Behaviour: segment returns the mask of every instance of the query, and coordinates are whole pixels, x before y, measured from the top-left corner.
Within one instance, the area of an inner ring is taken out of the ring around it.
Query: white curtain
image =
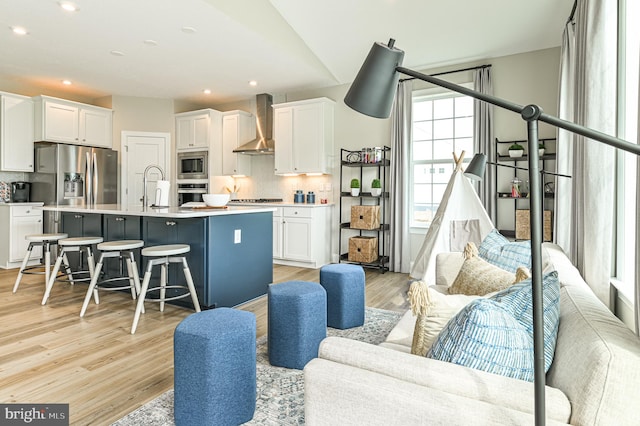
[[[478,100],[474,100],[474,153],[485,153],[490,161],[495,161],[497,157],[496,146],[494,142],[493,123],[493,105]],[[486,167],[485,176],[479,183],[478,194],[491,221],[496,225],[496,212],[497,208],[496,189],[496,167]],[[488,66],[477,69],[474,73],[474,90],[489,95],[493,95],[493,91],[491,79],[491,70]]]
[[[412,81],[399,82],[396,97],[392,113],[392,120],[390,180],[390,264],[390,271],[408,273],[410,266],[410,254],[409,219],[410,215],[409,194],[410,153],[412,137]]]
[[[609,285],[611,274],[611,258],[614,228],[614,208],[615,174],[615,150],[609,146],[576,135],[559,132],[557,153],[558,161],[558,172],[574,176],[567,185],[558,177],[556,187],[556,240],[568,254],[594,292],[605,304],[609,305]],[[617,5],[615,1],[587,0],[578,0],[573,24],[568,24],[565,30],[560,83],[559,115],[563,118],[611,135],[616,135],[617,30]]]

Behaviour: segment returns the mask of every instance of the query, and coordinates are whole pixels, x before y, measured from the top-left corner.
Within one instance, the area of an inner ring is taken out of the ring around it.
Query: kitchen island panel
[[[272,243],[272,212],[237,215],[209,217],[209,247],[208,261],[209,267],[209,292],[207,302],[211,307],[231,307],[266,294],[268,286],[273,280]]]

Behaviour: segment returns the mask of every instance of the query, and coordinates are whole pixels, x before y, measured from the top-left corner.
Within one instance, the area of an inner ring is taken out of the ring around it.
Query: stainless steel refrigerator
[[[99,204],[114,204],[118,202],[118,152],[110,149],[46,142],[36,142],[34,146],[35,164],[35,171],[31,178],[32,185],[31,192],[31,201],[40,201],[48,205],[81,206]],[[58,228],[58,217],[53,214],[45,214],[44,232],[56,232]]]

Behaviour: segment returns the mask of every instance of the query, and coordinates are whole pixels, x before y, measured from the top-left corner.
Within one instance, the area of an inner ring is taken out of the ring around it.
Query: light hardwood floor
[[[142,315],[136,334],[129,334],[135,305],[125,292],[100,292],[100,305],[91,302],[84,318],[78,316],[87,287],[83,284],[72,285],[57,282],[46,306],[40,304],[44,291],[44,277],[36,275],[25,275],[17,292],[11,293],[18,270],[0,270],[0,401],[7,403],[70,403],[70,424],[75,425],[107,425],[173,387],[173,332],[177,324],[193,311],[169,305],[160,314],[156,304],[147,303],[147,313]],[[403,312],[407,309],[408,275],[389,272],[384,274],[366,270],[366,306]],[[291,280],[319,281],[319,270],[274,265],[274,282],[278,283]],[[256,313],[258,338],[266,333],[267,311],[266,297],[262,297],[238,307]]]

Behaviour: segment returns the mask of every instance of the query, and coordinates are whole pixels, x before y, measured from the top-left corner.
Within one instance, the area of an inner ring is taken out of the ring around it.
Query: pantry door
[[[156,165],[161,167],[165,174],[164,179],[171,181],[170,176],[171,167],[169,161],[170,155],[171,137],[170,133],[123,131],[121,141],[122,163],[121,170],[121,204],[125,207],[133,207],[142,206],[143,184],[143,176],[145,168],[150,165]],[[157,168],[149,169],[147,195],[153,201],[156,187],[155,182],[162,179]],[[176,204],[171,201],[176,197],[170,196],[170,204]],[[172,189],[171,194],[175,194]]]

